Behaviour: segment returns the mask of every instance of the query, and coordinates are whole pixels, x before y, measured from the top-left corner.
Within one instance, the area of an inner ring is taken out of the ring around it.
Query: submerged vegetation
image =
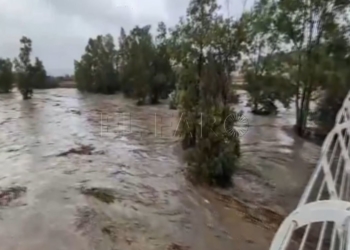
[[[10,93],[13,87],[13,77],[14,79],[13,70],[13,65],[10,59],[1,59],[0,57],[0,93]]]
[[[183,148],[187,150],[188,172],[193,180],[221,186],[230,186],[232,175],[237,167],[240,154],[240,139],[225,128],[234,126],[235,120],[226,118],[235,113],[231,103],[237,103],[238,99],[233,87],[231,75],[235,72],[240,72],[244,79],[243,88],[249,93],[252,112],[259,115],[267,115],[276,114],[281,103],[285,108],[295,106],[296,132],[301,136],[305,136],[309,120],[313,119],[325,134],[333,125],[336,113],[350,87],[350,74],[348,70],[350,66],[349,16],[350,2],[339,0],[259,0],[239,18],[224,17],[216,0],[190,0],[186,14],[174,27],[166,27],[166,23],[160,22],[154,32],[150,25],[136,26],[128,32],[121,28],[117,43],[111,34],[101,35],[89,39],[84,52],[80,59],[74,62],[74,77],[79,91],[106,94],[123,93],[126,97],[134,99],[137,105],[156,104],[162,99],[169,99],[169,108],[179,110],[180,125],[177,135],[181,137]],[[31,63],[32,42],[28,37],[22,37],[19,57],[12,62],[8,59],[0,59],[0,92],[9,93],[15,82],[24,99],[32,98],[33,88],[45,88],[48,78],[42,61],[37,58]],[[310,102],[317,102],[316,110],[310,110]],[[316,100],[315,96],[322,97]]]
[[[39,58],[36,58],[34,64],[31,63],[32,41],[28,37],[23,37],[20,41],[21,45],[20,52],[18,59],[15,59],[14,65],[15,63],[16,77],[17,87],[21,93],[24,99],[31,99],[33,92],[33,88],[42,88],[45,84],[47,78],[46,71],[42,62]]]
[[[293,99],[296,112],[296,132],[301,136],[305,135],[308,120],[313,117],[319,125],[327,131],[333,126],[336,111],[340,106],[345,95],[349,89],[349,74],[346,70],[349,66],[349,33],[350,21],[348,17],[350,2],[346,1],[320,0],[307,1],[303,0],[280,0],[276,1],[266,0],[260,0],[254,5],[253,9],[243,15],[247,23],[248,37],[248,54],[251,58],[247,61],[243,71],[245,76],[246,88],[252,98],[252,106],[254,111],[264,111],[268,114],[276,111],[275,101],[279,101],[287,108]],[[310,103],[314,101],[315,94],[323,93],[318,101],[318,106],[313,116],[311,116]]]
[[[167,31],[164,23],[160,23],[158,27],[158,35],[154,38],[150,32],[151,26],[135,27],[127,35],[122,27],[119,39],[119,50],[116,49],[112,35],[99,36],[95,39],[90,39],[85,49],[85,53],[82,57],[80,61],[75,61],[75,79],[79,90],[84,91],[97,93],[112,94],[118,91],[122,91],[127,97],[131,97],[136,99],[138,104],[144,104],[148,97],[151,104],[156,104],[161,97],[167,97],[175,85],[175,77],[170,62],[170,56],[168,52],[167,41]]]
[[[231,177],[238,164],[239,150],[239,138],[232,136],[225,131],[225,120],[234,111],[230,109],[228,97],[231,90],[231,73],[240,57],[240,52],[243,47],[244,35],[240,21],[234,21],[228,18],[226,19],[219,15],[219,7],[214,0],[206,1],[191,1],[187,11],[187,15],[171,32],[171,50],[175,63],[180,69],[178,75],[178,83],[181,93],[179,103],[179,108],[181,116],[179,134],[182,138],[184,148],[189,148],[187,159],[191,176],[198,181],[221,186],[231,185]]]
[[[82,91],[111,94],[117,91],[123,92],[125,96],[134,98],[139,106],[146,103],[157,104],[160,98],[166,98],[171,93],[171,108],[178,108],[181,114],[179,136],[181,136],[184,148],[189,149],[188,154],[189,173],[199,182],[203,181],[215,185],[226,186],[231,184],[231,176],[236,167],[239,154],[239,138],[230,135],[225,132],[224,125],[227,116],[231,113],[230,104],[232,97],[231,80],[230,76],[240,58],[241,52],[245,42],[242,22],[222,17],[219,13],[219,7],[215,0],[208,0],[204,1],[194,0],[189,3],[186,17],[182,18],[178,25],[168,30],[163,22],[158,24],[156,37],[151,35],[151,26],[135,27],[127,35],[124,29],[120,29],[119,48],[116,49],[111,35],[99,36],[95,39],[90,39],[81,60],[75,62],[75,75],[78,88]]]
[[[93,197],[97,199],[102,202],[109,204],[109,203],[113,203],[115,200],[115,198],[113,190],[106,188],[88,188],[82,187],[80,190],[82,194]]]
[[[31,99],[33,93],[33,89],[37,89],[54,88],[58,86],[58,81],[53,77],[48,76],[43,63],[37,56],[33,64],[31,61],[32,45],[32,41],[27,37],[22,37],[20,40],[20,44],[21,44],[19,56],[13,60],[0,58],[0,93],[9,93],[12,91],[13,87],[17,87],[24,99]]]

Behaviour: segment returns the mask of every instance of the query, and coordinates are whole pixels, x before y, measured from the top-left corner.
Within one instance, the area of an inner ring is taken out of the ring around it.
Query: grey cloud
[[[119,26],[123,24],[127,26],[132,24],[134,22],[131,9],[124,5],[113,4],[113,1],[109,0],[98,0],[100,1],[92,0],[46,0],[49,5],[53,8],[55,12],[59,14],[68,18],[76,17],[80,18],[87,23],[96,29],[113,26]]]
[[[180,16],[185,15],[186,10],[189,0],[92,0],[17,0],[13,1],[7,0],[0,0],[0,57],[6,57],[13,58],[17,56],[19,51],[19,40],[21,36],[25,35],[29,37],[33,40],[33,57],[37,56],[42,59],[48,72],[55,75],[73,73],[73,60],[80,58],[89,37],[94,37],[100,34],[105,34],[109,33],[116,37],[119,35],[121,26],[128,30],[136,25],[142,25],[151,24],[154,28],[158,22],[163,21],[169,26],[175,25]],[[233,6],[233,10],[238,8]]]
[[[167,20],[166,20],[169,25],[175,25],[178,20],[181,16],[185,16],[186,12],[186,9],[189,3],[189,0],[165,0],[165,4],[167,13],[168,13]]]

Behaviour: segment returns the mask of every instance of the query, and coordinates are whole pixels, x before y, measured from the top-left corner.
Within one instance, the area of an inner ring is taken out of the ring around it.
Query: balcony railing
[[[342,107],[338,112],[335,125],[328,135],[323,143],[319,161],[301,197],[298,205],[294,211],[283,221],[275,235],[269,250],[301,250],[305,249],[326,250],[350,250],[350,147],[350,91],[343,103]]]

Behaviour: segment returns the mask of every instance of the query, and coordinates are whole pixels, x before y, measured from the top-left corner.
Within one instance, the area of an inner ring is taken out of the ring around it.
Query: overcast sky
[[[143,25],[150,24],[155,27],[159,21],[163,21],[169,26],[174,25],[185,13],[189,0],[0,0],[0,57],[6,57],[13,58],[17,56],[19,51],[19,39],[24,35],[32,39],[33,45],[33,57],[38,56],[44,63],[48,73],[54,75],[73,74],[73,59],[79,59],[89,38],[102,34],[110,33],[115,37],[119,36],[120,28],[123,27],[128,30],[136,25]],[[238,18],[243,11],[244,0],[229,0],[230,14]],[[219,4],[223,5],[223,10],[227,15],[226,0],[219,0]],[[246,8],[252,5],[253,0],[246,0]]]

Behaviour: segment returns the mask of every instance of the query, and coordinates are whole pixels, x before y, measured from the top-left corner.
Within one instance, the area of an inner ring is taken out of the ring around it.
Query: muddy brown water
[[[268,207],[281,214],[286,214],[294,208],[317,160],[319,147],[295,137],[289,129],[294,121],[294,111],[282,109],[277,117],[262,117],[250,115],[245,94],[241,93],[241,103],[235,108],[243,110],[249,124],[247,132],[241,137],[242,147],[241,165],[234,178],[235,188],[215,192],[192,186],[182,177],[184,165],[179,156],[178,139],[172,135],[177,125],[177,111],[169,110],[166,105],[147,107],[136,107],[133,102],[119,96],[83,95],[72,89],[36,90],[33,100],[23,101],[17,93],[0,96],[0,159],[1,165],[0,190],[19,187],[20,193],[13,195],[3,194],[7,201],[0,203],[0,242],[2,250],[73,249],[115,250],[120,249],[196,249],[201,250],[218,249],[259,250],[268,248],[274,230],[243,217],[241,201],[253,207]],[[109,194],[89,195],[87,190],[99,191],[107,190]],[[228,201],[218,197],[232,197],[241,202]],[[110,202],[105,202],[102,197],[112,197]]]

